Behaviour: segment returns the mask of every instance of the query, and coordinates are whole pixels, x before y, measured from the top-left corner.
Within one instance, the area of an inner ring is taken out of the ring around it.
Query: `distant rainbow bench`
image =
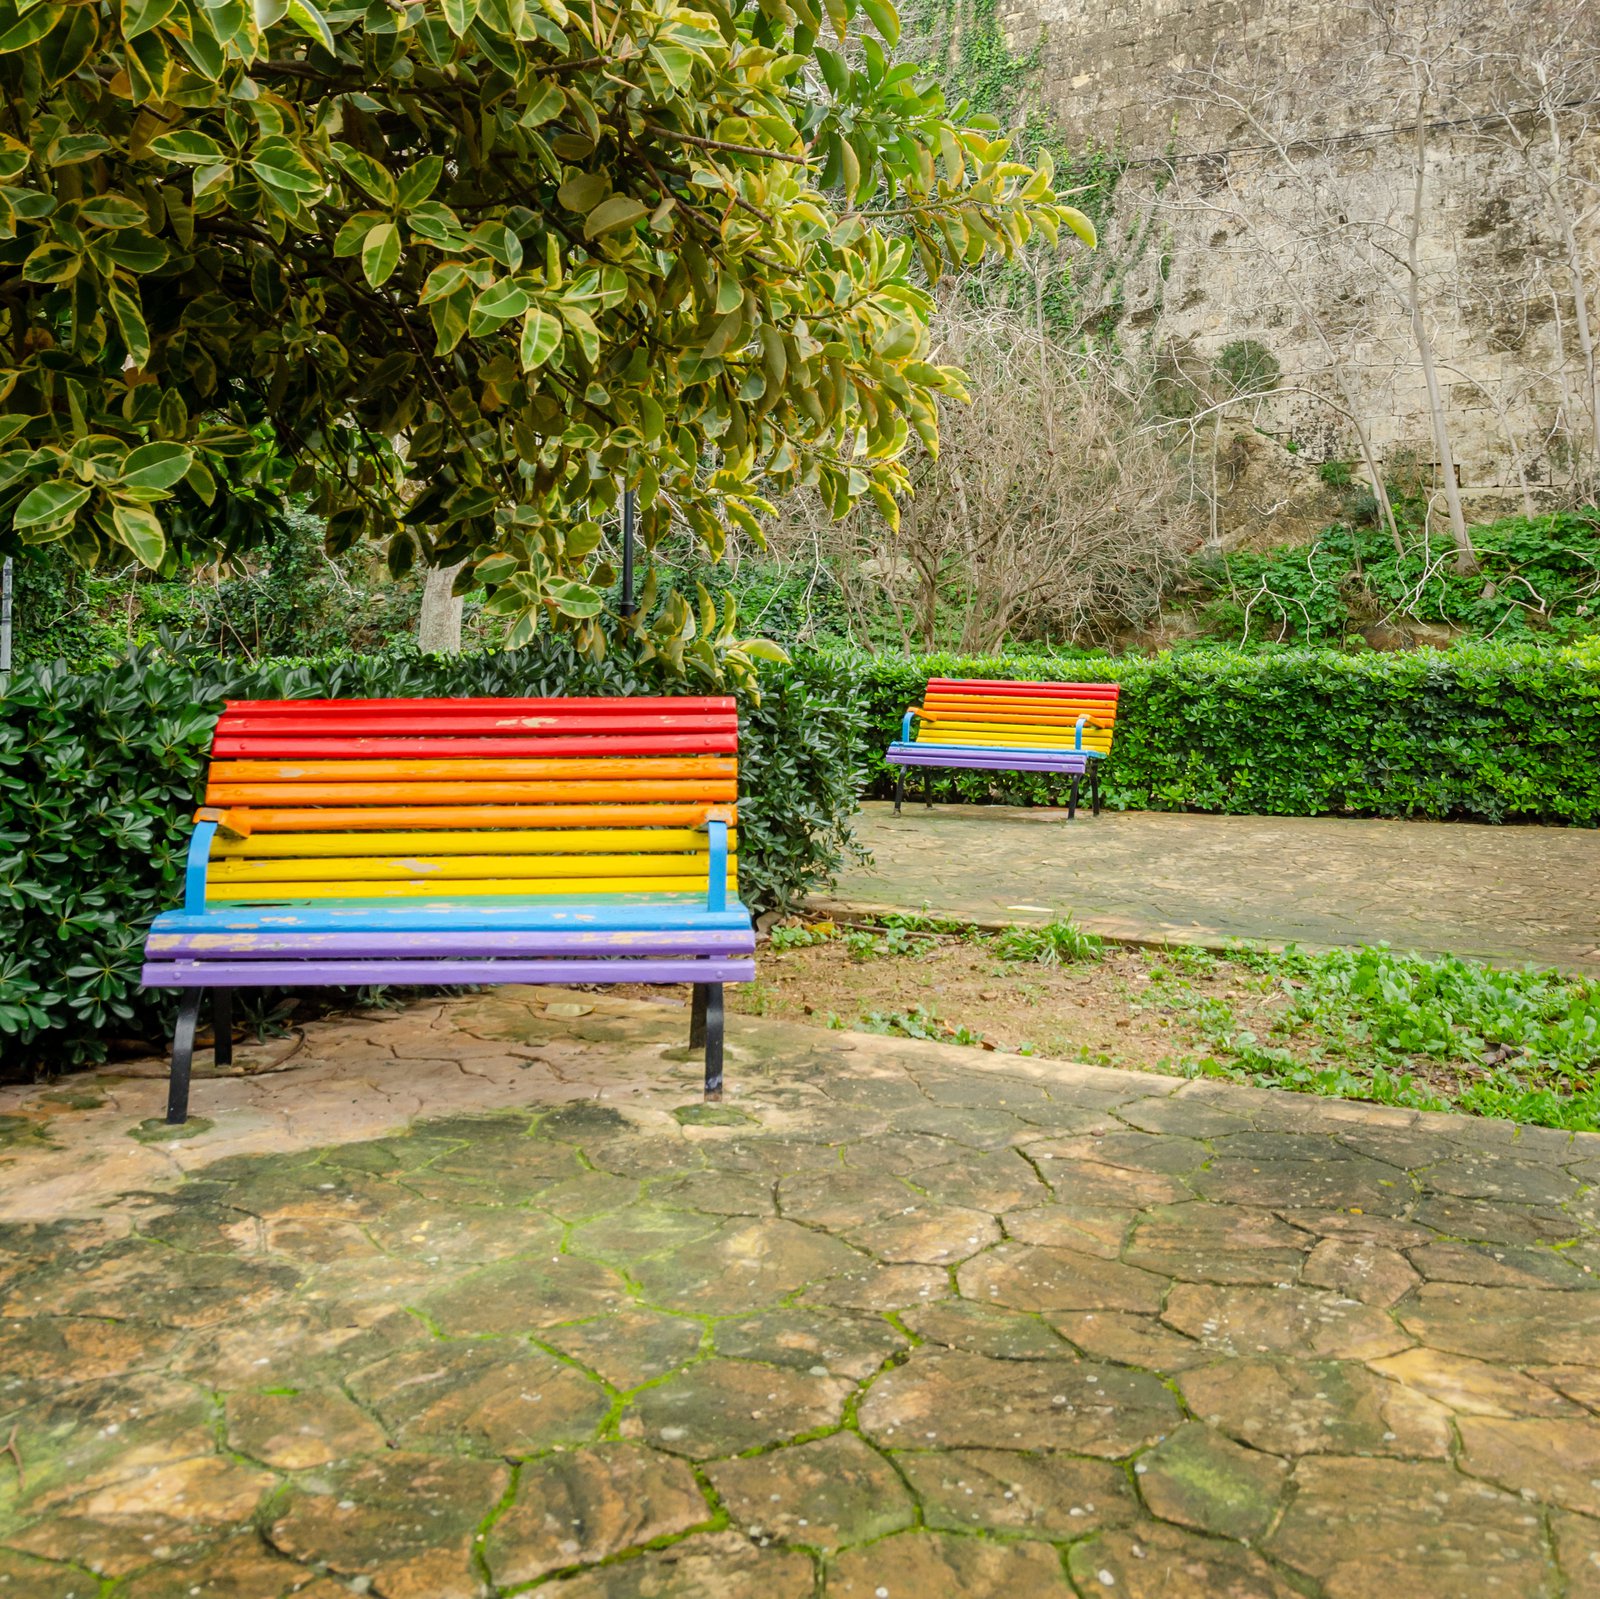
[[[706,1096],[721,1097],[724,983],[754,978],[754,935],[750,915],[737,899],[737,715],[733,698],[638,698],[229,701],[216,727],[205,795],[188,850],[184,907],[157,917],[146,943],[143,984],[183,991],[174,1037],[167,1121],[185,1121],[195,1030],[203,991],[215,994],[216,1060],[231,1060],[231,991],[246,986],[615,982],[694,984],[690,1046],[704,1045]]]
[[[906,767],[1056,773],[1071,778],[1069,819],[1075,817],[1082,776],[1089,776],[1094,815],[1100,812],[1098,764],[1109,755],[1116,718],[1119,690],[1117,684],[1045,683],[938,679],[927,682],[923,704],[906,711],[899,740],[890,745],[885,760],[896,768],[895,814],[901,813]],[[925,792],[931,806],[931,785]]]

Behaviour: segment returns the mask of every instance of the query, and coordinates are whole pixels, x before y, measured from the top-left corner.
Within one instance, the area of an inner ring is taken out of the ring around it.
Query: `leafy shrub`
[[[139,954],[151,917],[178,902],[189,816],[198,802],[214,720],[226,698],[683,693],[685,683],[615,652],[601,665],[579,657],[566,642],[551,639],[517,653],[445,657],[402,654],[243,664],[142,652],[102,672],[77,672],[59,664],[24,668],[0,687],[0,1060],[10,1067],[53,1066],[102,1058],[108,1037],[162,1037],[173,1001],[138,989]],[[849,826],[860,778],[852,759],[860,741],[846,663],[815,662],[804,674],[785,664],[764,667],[760,700],[741,694],[741,881],[743,898],[756,909],[788,905],[807,890],[826,883],[852,848]]]
[[[876,656],[842,651],[801,661],[803,670],[842,667],[859,679],[870,743],[863,754],[875,794],[892,794],[894,776],[882,758],[908,706],[919,703],[928,677],[1116,681],[1122,686],[1114,749],[1101,774],[1106,803],[1114,808],[1310,816],[1330,813],[1504,822],[1510,820],[1600,825],[1600,642],[1554,647],[1477,643],[1444,650],[1351,654],[1322,648],[1242,652],[1216,647],[1158,656],[1059,660],[1044,656]],[[935,795],[947,799],[1054,804],[1060,780],[1033,774],[932,771]]]

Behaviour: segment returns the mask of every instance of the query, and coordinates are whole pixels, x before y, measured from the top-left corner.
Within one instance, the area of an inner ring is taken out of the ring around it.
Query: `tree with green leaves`
[[[0,550],[57,540],[85,566],[129,551],[148,568],[171,571],[185,550],[236,549],[258,524],[231,511],[289,462],[285,490],[310,497],[335,550],[381,540],[393,572],[464,562],[458,587],[483,585],[514,646],[553,624],[598,651],[609,569],[603,524],[624,486],[636,493],[645,545],[680,525],[718,552],[732,527],[758,538],[768,494],[811,484],[836,515],[869,498],[892,524],[907,480],[899,456],[912,433],[935,448],[937,399],[962,395],[960,373],[926,359],[930,290],[945,269],[1068,227],[1092,243],[1088,221],[1053,197],[1050,171],[1012,160],[1006,143],[890,56],[899,21],[885,0],[481,0],[52,0],[0,0]],[[655,619],[646,647],[711,667],[733,647],[731,621],[672,601]]]

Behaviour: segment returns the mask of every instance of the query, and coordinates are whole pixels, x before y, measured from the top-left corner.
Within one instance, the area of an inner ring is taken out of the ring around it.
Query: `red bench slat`
[[[662,754],[735,754],[738,742],[736,729],[724,732],[598,735],[583,736],[457,737],[312,736],[279,732],[216,736],[212,751],[213,758],[317,759],[379,757],[394,758],[489,757],[590,757]]]
[[[369,710],[401,717],[413,715],[417,710],[450,712],[491,710],[508,714],[558,714],[569,709],[586,714],[601,713],[628,717],[637,712],[667,711],[687,715],[700,713],[730,715],[737,712],[737,701],[731,696],[640,696],[636,697],[508,698],[483,697],[456,699],[447,698],[314,700],[226,700],[226,711],[303,716],[339,712]]]

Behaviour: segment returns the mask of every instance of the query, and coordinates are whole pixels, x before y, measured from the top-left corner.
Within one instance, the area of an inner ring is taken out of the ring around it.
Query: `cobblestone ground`
[[[1600,830],[1351,819],[1119,813],[1066,821],[1065,811],[943,805],[926,812],[919,801],[896,820],[886,801],[864,805],[857,829],[874,862],[845,872],[835,894],[819,908],[837,911],[932,911],[983,923],[1038,923],[1068,911],[1087,929],[1109,936],[1221,946],[1234,939],[1317,947],[1386,942],[1405,949],[1600,974]]]
[[[1600,1585],[1600,1140],[736,1019],[730,1102],[708,1111],[693,1097],[680,1010],[601,997],[510,991],[311,1028],[301,1048],[244,1051],[245,1075],[199,1081],[192,1138],[146,1143],[161,1084],[141,1073],[4,1096],[0,1251],[0,1594],[82,1599],[234,1599],[457,1599],[527,1591],[550,1599],[1129,1596],[1133,1599],[1593,1599]]]

